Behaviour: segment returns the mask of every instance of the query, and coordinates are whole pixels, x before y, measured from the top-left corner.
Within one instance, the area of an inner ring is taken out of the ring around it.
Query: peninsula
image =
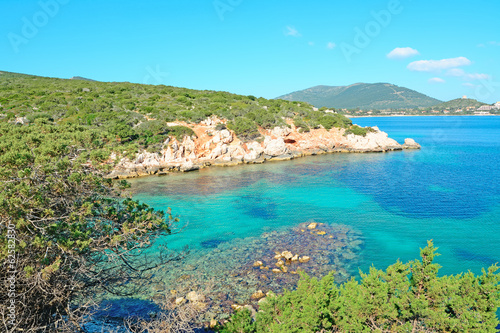
[[[63,132],[64,136],[57,141],[62,150],[72,149],[79,159],[96,169],[100,169],[107,178],[118,179],[168,173],[174,171],[189,171],[211,166],[228,166],[246,163],[262,163],[266,161],[287,160],[303,156],[327,153],[346,152],[382,152],[421,147],[409,138],[402,145],[377,128],[363,128],[356,125],[348,118],[331,110],[317,109],[309,103],[276,99],[272,100],[217,91],[204,91],[160,85],[156,86],[141,84],[106,82],[87,80],[50,78],[5,72],[0,72],[0,122],[5,122],[13,126],[28,126],[31,133]]]
[[[366,128],[354,127],[362,131],[364,135],[354,134],[352,130],[340,128],[334,128],[327,130],[323,127],[302,132],[300,127],[295,126],[290,118],[286,120],[288,126],[278,127],[271,129],[258,128],[262,139],[244,142],[232,131],[226,128],[225,121],[214,116],[194,125],[183,123],[173,123],[174,126],[184,126],[192,129],[195,135],[183,137],[182,141],[178,141],[175,137],[168,137],[159,152],[150,152],[144,151],[136,155],[135,159],[122,158],[111,173],[107,177],[116,179],[137,177],[179,171],[185,172],[211,166],[231,166],[246,163],[252,164],[293,159],[299,157],[329,153],[352,153],[383,152],[407,149],[420,149],[420,145],[412,139],[406,139],[403,145],[388,137],[387,133],[381,131],[376,127]],[[113,154],[112,159],[117,159]]]

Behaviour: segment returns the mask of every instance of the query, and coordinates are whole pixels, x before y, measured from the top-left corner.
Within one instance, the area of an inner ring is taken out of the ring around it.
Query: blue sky
[[[63,78],[81,76],[103,81],[123,81],[180,86],[196,89],[221,90],[270,98],[317,85],[346,85],[358,82],[387,82],[410,88],[442,100],[448,100],[466,95],[489,103],[500,101],[500,2],[495,0],[457,1],[400,0],[346,1],[329,0],[325,1],[195,0],[99,0],[1,0],[0,5],[0,70]]]

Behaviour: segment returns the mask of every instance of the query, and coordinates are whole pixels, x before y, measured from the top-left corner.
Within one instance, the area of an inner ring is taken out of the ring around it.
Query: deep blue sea
[[[216,250],[219,256],[234,243],[237,248],[243,239],[259,238],[264,233],[283,230],[310,220],[335,225],[346,225],[360,232],[363,243],[357,257],[355,267],[350,267],[349,274],[356,276],[359,269],[366,271],[373,265],[382,270],[399,259],[405,262],[419,257],[419,248],[425,247],[427,240],[433,240],[441,255],[436,260],[442,267],[440,275],[456,274],[468,270],[480,274],[482,269],[500,261],[500,116],[438,116],[433,117],[386,117],[356,118],[352,121],[361,126],[377,126],[399,142],[409,137],[421,144],[423,149],[384,153],[319,155],[282,162],[271,162],[260,165],[244,165],[226,168],[208,168],[195,172],[131,180],[134,197],[159,209],[172,208],[172,212],[188,225],[181,233],[166,237],[169,247],[177,250],[187,244],[194,250],[193,261]],[[191,263],[189,255],[177,269]]]

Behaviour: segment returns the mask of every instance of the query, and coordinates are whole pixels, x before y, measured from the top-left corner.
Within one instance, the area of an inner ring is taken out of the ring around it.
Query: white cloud
[[[433,78],[432,78],[428,80],[431,83],[445,83],[446,81],[444,79],[437,77]]]
[[[388,59],[403,59],[411,57],[420,54],[417,50],[410,47],[408,47],[398,48],[400,47],[396,48],[386,55]]]
[[[481,73],[468,73],[464,75],[464,78],[468,80],[488,80],[490,77],[490,75]]]
[[[465,75],[465,71],[463,69],[457,68],[451,68],[453,69],[449,69],[446,73],[446,75],[451,76],[457,77],[461,77]]]
[[[309,42],[308,43],[309,46],[314,46],[315,44],[315,43],[311,41]]]
[[[287,26],[285,32],[284,31],[285,36],[300,37],[301,35],[295,28],[291,26]]]
[[[477,86],[471,83],[467,82],[462,84],[462,85],[466,87],[473,88],[474,88]]]
[[[336,46],[336,44],[332,42],[328,42],[327,44],[327,48],[330,49],[334,49]]]
[[[411,62],[407,67],[410,71],[433,72],[438,72],[442,70],[464,66],[471,65],[472,63],[470,60],[464,57],[456,57],[458,58],[453,58],[437,60],[423,60]]]
[[[466,73],[463,69],[457,68],[451,68],[453,69],[449,69],[446,73],[447,76],[459,77],[465,80],[486,80],[490,78],[490,75],[481,73]]]
[[[482,48],[483,48],[487,46],[487,45],[496,46],[500,46],[500,42],[498,41],[490,41],[487,43],[481,43],[476,46]]]

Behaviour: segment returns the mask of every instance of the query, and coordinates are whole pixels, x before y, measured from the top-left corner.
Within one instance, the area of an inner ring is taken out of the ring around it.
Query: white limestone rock
[[[270,156],[278,156],[288,154],[289,150],[286,145],[283,138],[273,139],[269,138],[271,137],[266,136],[264,143],[264,153]]]

